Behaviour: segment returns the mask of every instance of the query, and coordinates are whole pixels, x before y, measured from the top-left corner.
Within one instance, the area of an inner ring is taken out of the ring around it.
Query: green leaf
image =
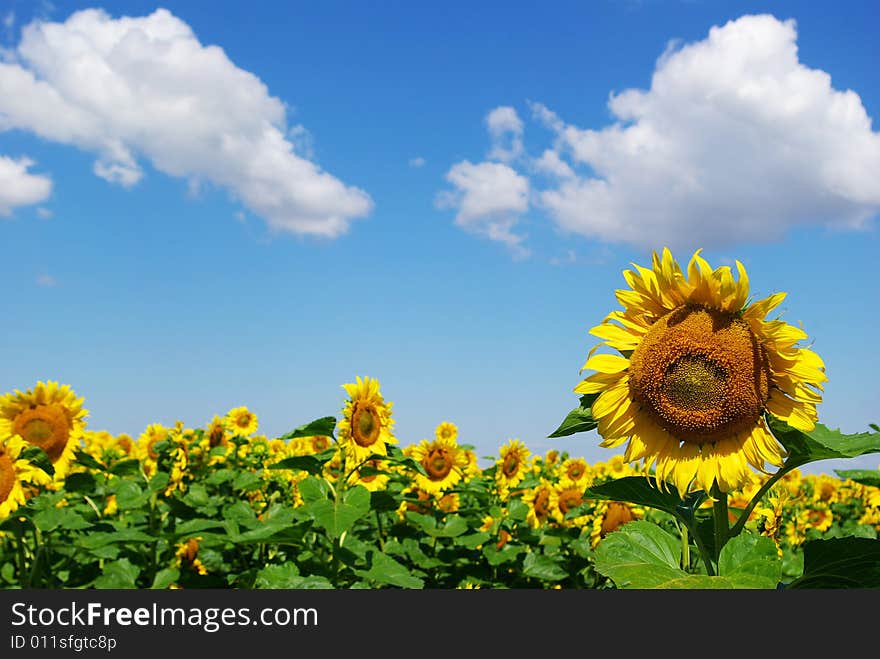
[[[324,466],[336,454],[336,449],[332,449],[313,455],[309,455],[295,456],[283,459],[269,466],[269,470],[288,469],[304,471],[314,476],[319,476],[323,473]]]
[[[199,519],[197,518],[178,523],[174,529],[173,538],[179,538],[188,535],[193,535],[205,530],[223,528],[223,523],[217,520],[205,519]]]
[[[64,489],[69,492],[74,493],[85,493],[90,494],[95,491],[96,483],[95,477],[90,472],[75,472],[77,473],[68,474],[64,481]]]
[[[139,474],[141,469],[139,459],[128,459],[117,462],[107,470],[112,474],[121,476],[126,475],[135,475]]]
[[[521,546],[508,543],[504,544],[501,549],[498,549],[495,543],[490,543],[483,546],[482,553],[490,566],[497,566],[504,563],[516,561],[520,553],[524,552],[525,548]]]
[[[158,572],[155,577],[153,583],[150,587],[152,589],[166,589],[178,579],[180,575],[180,571],[176,568],[165,568]]]
[[[543,554],[532,552],[527,554],[523,562],[523,575],[545,581],[555,582],[566,578],[569,576],[568,572],[559,562]]]
[[[166,472],[159,471],[150,480],[148,484],[148,488],[150,492],[158,492],[164,490],[168,485],[170,481],[170,475]]]
[[[863,485],[876,487],[880,487],[880,470],[835,470],[835,473],[842,479],[848,479]]]
[[[24,459],[40,469],[50,476],[54,476],[55,472],[54,466],[48,456],[42,448],[35,446],[28,446],[20,452],[19,459]]]
[[[155,541],[155,537],[136,529],[129,528],[111,532],[92,532],[77,539],[75,543],[78,547],[89,550],[93,550],[108,545],[121,542],[140,543],[147,543]]]
[[[789,453],[784,465],[791,467],[798,467],[814,461],[829,459],[851,458],[866,454],[880,452],[880,432],[871,432],[844,434],[838,429],[831,429],[817,422],[815,429],[809,432],[805,432],[795,429],[784,422],[771,416],[769,420],[769,426],[775,436]]]
[[[330,537],[337,538],[370,510],[370,493],[365,487],[358,485],[346,491],[342,502],[335,502],[325,499],[311,503],[308,510],[318,526],[326,530]]]
[[[133,589],[137,588],[136,581],[140,573],[140,568],[131,564],[127,558],[123,558],[104,565],[101,576],[96,579],[93,586],[98,589]]]
[[[223,513],[224,519],[235,522],[236,524],[244,526],[250,529],[259,525],[260,523],[254,511],[248,503],[243,501],[238,501],[224,508]]]
[[[602,540],[596,548],[596,570],[614,581],[619,588],[654,589],[735,589],[776,588],[781,575],[781,562],[778,558],[775,546],[770,539],[743,534],[730,540],[722,550],[719,560],[720,576],[693,575],[680,569],[681,541],[654,524],[643,520],[638,520],[625,525]]]
[[[328,484],[324,480],[311,476],[298,483],[297,488],[304,501],[305,505],[321,501],[327,500],[329,489]]]
[[[240,491],[249,492],[258,489],[262,482],[260,475],[251,471],[244,471],[239,473],[233,481],[232,486],[235,490]]]
[[[788,588],[820,589],[859,588],[880,588],[880,540],[867,538],[846,537],[809,541],[804,544],[804,571],[802,576],[789,584]]]
[[[406,467],[415,471],[424,476],[428,476],[427,472],[422,464],[411,457],[405,455],[400,447],[394,445],[390,445],[386,456],[377,455],[370,457],[384,460],[390,463]]]
[[[718,568],[720,578],[729,578],[734,580],[739,588],[776,588],[781,579],[782,563],[775,543],[769,538],[748,533],[741,533],[725,544],[720,553]]]
[[[529,510],[529,505],[517,498],[513,498],[508,501],[508,514],[511,519],[517,521],[525,521],[527,518]]]
[[[681,551],[681,541],[652,523],[641,520],[636,520],[621,527],[616,531],[607,535],[598,545],[595,550],[595,567],[598,572],[611,579],[620,588],[662,588],[671,582],[689,576],[680,569]]]
[[[580,406],[570,411],[558,428],[547,437],[553,438],[566,436],[595,429],[598,425],[592,415],[591,406],[599,394],[591,394],[582,396]]]
[[[455,544],[471,550],[475,549],[489,540],[491,535],[483,531],[479,531],[477,532],[465,535],[461,535],[457,537]]]
[[[454,538],[464,534],[469,528],[467,521],[465,518],[459,515],[450,515],[444,525],[431,534],[436,537]]]
[[[84,451],[79,449],[75,450],[75,458],[76,462],[92,470],[103,471],[107,468],[92,456]]]
[[[326,416],[300,426],[280,437],[284,440],[289,440],[301,437],[324,436],[334,438],[334,434],[336,426],[336,418],[332,416]]]
[[[69,508],[53,508],[45,509],[35,514],[33,518],[33,522],[37,528],[44,532],[52,531],[58,528],[73,530],[78,530],[88,528],[92,525],[81,516],[80,514]]]
[[[695,512],[706,497],[705,492],[701,491],[689,493],[683,501],[674,487],[664,484],[664,489],[658,488],[658,482],[654,477],[634,476],[628,476],[588,488],[584,493],[584,499],[596,499],[622,501],[658,509],[672,514],[688,523],[693,521]]]
[[[422,589],[425,583],[422,579],[411,574],[406,567],[390,556],[383,553],[373,552],[371,566],[368,571],[356,570],[357,574],[378,583],[406,589]]]
[[[120,483],[116,491],[117,503],[119,509],[124,510],[137,508],[142,506],[150,500],[150,492],[144,492],[135,482],[126,480]]]
[[[254,585],[255,589],[333,589],[332,585],[325,577],[315,576],[303,577],[296,565],[288,562],[282,565],[273,565],[265,567],[257,573]]]
[[[210,502],[211,498],[206,488],[201,483],[192,483],[182,498],[182,501],[186,504],[196,509],[206,507]]]

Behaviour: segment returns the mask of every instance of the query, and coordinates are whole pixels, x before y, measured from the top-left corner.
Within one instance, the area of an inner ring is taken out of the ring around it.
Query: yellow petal
[[[587,361],[582,370],[592,369],[599,372],[611,374],[612,373],[619,373],[628,369],[630,364],[629,359],[621,356],[606,354],[598,354],[593,356]]]

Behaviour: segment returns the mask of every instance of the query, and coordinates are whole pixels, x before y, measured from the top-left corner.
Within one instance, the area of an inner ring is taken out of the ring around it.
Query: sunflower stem
[[[785,475],[796,468],[796,465],[787,465],[783,467],[767,480],[752,498],[748,504],[743,510],[736,522],[729,532],[729,537],[736,537],[743,529],[749,518],[752,511],[760,501],[766,492],[770,490],[773,485]]]
[[[23,588],[28,588],[30,584],[26,577],[27,574],[26,569],[25,544],[24,533],[17,530],[15,534],[17,539],[17,551],[19,563],[19,573]]]
[[[34,527],[32,532],[34,543],[34,556],[28,581],[30,587],[39,587],[39,576],[38,572],[40,563],[40,557],[43,552],[43,548],[40,539],[40,533],[38,528]]]
[[[378,539],[380,551],[384,552],[384,531],[382,523],[381,515],[378,509],[375,509],[374,511],[377,523]]]
[[[712,556],[698,532],[697,529],[692,527],[690,523],[684,522],[685,527],[693,537],[696,545],[699,551],[707,572],[708,576],[715,576],[715,568],[713,562]]]
[[[721,551],[729,538],[729,523],[727,493],[721,491],[716,482],[713,484],[711,492],[713,501],[714,525],[714,537],[715,541],[714,556],[716,567],[718,563]]]
[[[690,551],[689,536],[687,527],[683,525],[679,527],[682,543],[682,561],[681,565],[683,570],[688,571],[690,570]]]

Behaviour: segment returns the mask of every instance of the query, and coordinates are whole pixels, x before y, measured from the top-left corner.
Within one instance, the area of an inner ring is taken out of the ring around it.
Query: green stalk
[[[17,552],[19,563],[19,572],[22,588],[29,588],[29,580],[26,580],[26,559],[25,554],[24,533],[19,530],[15,533],[17,540]]]
[[[699,551],[707,572],[708,576],[715,576],[715,570],[712,557],[696,528],[692,527],[689,522],[685,522],[685,527],[693,537],[698,550]]]
[[[722,549],[728,540],[730,531],[729,526],[727,492],[721,492],[716,482],[713,484],[711,492],[713,500],[715,551],[715,563],[717,566],[720,555]]]
[[[40,583],[39,578],[39,568],[41,556],[44,552],[41,541],[40,533],[38,528],[35,527],[32,529],[34,542],[34,555],[29,580],[29,586],[38,588]]]
[[[690,555],[689,534],[686,526],[680,526],[679,530],[682,542],[682,569],[689,572],[690,566]]]
[[[770,490],[773,485],[785,475],[796,468],[798,465],[785,465],[771,477],[764,484],[753,497],[729,532],[729,537],[735,537],[742,531],[752,511],[759,502],[766,492]]]
[[[384,531],[383,527],[380,513],[378,509],[375,509],[374,511],[377,523],[378,537],[380,551],[384,552]]]

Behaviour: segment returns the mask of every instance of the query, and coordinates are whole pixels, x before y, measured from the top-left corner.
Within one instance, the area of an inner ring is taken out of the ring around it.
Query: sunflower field
[[[651,265],[623,273],[629,288],[616,292],[621,306],[590,332],[603,341],[591,350],[583,370],[591,372],[574,389],[579,403],[549,436],[560,439],[560,448],[537,456],[519,439],[509,439],[483,467],[452,421],[439,421],[433,438],[405,445],[395,434],[392,403],[384,399],[377,379],[359,376],[343,387],[347,396],[338,416],[308,420],[280,437],[260,435],[258,417],[246,407],[236,407],[200,426],[151,424],[136,437],[90,429],[84,400],[68,385],[50,380],[0,395],[0,588],[231,589],[384,588],[423,589],[880,588],[880,470],[838,470],[835,475],[805,475],[800,468],[811,462],[880,453],[880,428],[872,424],[864,433],[844,434],[819,423],[817,409],[826,379],[822,358],[801,344],[807,334],[781,320],[765,318],[785,294],[749,303],[749,282],[743,265],[713,269],[696,253],[684,273],[666,249]],[[573,435],[596,432],[605,448],[623,448],[606,462],[591,464],[571,451]]]

